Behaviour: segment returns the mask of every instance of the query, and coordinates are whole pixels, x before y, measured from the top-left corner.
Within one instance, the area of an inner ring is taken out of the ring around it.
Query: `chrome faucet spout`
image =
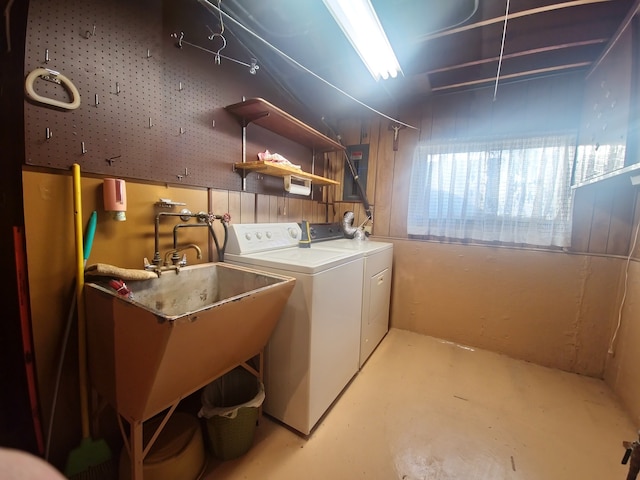
[[[186,265],[186,257],[182,260],[180,260],[179,253],[185,250],[190,249],[194,249],[197,255],[197,259],[202,259],[202,252],[199,246],[195,244],[188,244],[188,245],[170,250],[165,254],[165,265],[170,265],[169,256],[171,256],[171,263],[174,265],[178,265],[182,266]]]

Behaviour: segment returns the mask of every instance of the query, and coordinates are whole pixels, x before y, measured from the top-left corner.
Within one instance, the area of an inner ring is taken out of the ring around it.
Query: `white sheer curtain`
[[[431,143],[419,146],[416,150],[412,170],[408,215],[408,235],[548,246],[569,246],[571,234],[571,171],[575,153],[576,135],[554,135],[525,138],[467,142]]]

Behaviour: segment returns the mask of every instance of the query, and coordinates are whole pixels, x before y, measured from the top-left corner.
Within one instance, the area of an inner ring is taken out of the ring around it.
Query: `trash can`
[[[221,460],[228,460],[236,458],[247,452],[252,445],[258,418],[259,408],[265,399],[264,385],[257,378],[242,367],[238,367],[205,386],[201,396],[202,406],[197,416],[205,419],[207,434],[211,451],[215,457]]]

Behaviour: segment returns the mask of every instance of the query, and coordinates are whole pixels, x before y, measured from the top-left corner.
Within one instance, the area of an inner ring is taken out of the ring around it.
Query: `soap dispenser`
[[[126,216],[127,202],[125,181],[121,179],[109,178],[105,178],[103,184],[103,191],[104,209],[109,212],[113,212],[113,219],[117,221],[126,221]]]

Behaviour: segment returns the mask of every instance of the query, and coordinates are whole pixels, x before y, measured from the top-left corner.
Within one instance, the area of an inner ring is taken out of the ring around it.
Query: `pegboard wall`
[[[627,145],[632,139],[628,138],[628,126],[633,123],[630,116],[632,100],[633,56],[636,48],[633,43],[632,28],[626,28],[613,46],[597,66],[587,77],[585,84],[584,103],[579,132],[579,146],[577,156],[576,182],[579,183],[613,171],[625,166],[625,160],[635,162],[635,158],[627,153]]]
[[[150,0],[30,0],[25,60],[25,77],[36,68],[43,67],[62,73],[74,84],[80,93],[81,106],[73,110],[65,110],[29,100],[25,101],[26,164],[68,170],[73,163],[79,163],[82,171],[95,174],[183,185],[238,190],[242,188],[241,176],[232,170],[232,163],[242,161],[242,138],[240,122],[224,110],[224,106],[241,101],[242,97],[263,96],[269,98],[272,88],[266,75],[251,75],[244,66],[223,59],[218,66],[210,53],[187,46],[178,49],[171,34],[184,31],[185,39],[200,44],[217,20],[194,0],[166,0],[162,2]],[[69,102],[71,95],[61,86],[37,77],[33,89],[41,96]],[[248,176],[247,190],[262,193],[264,186],[255,177]]]

